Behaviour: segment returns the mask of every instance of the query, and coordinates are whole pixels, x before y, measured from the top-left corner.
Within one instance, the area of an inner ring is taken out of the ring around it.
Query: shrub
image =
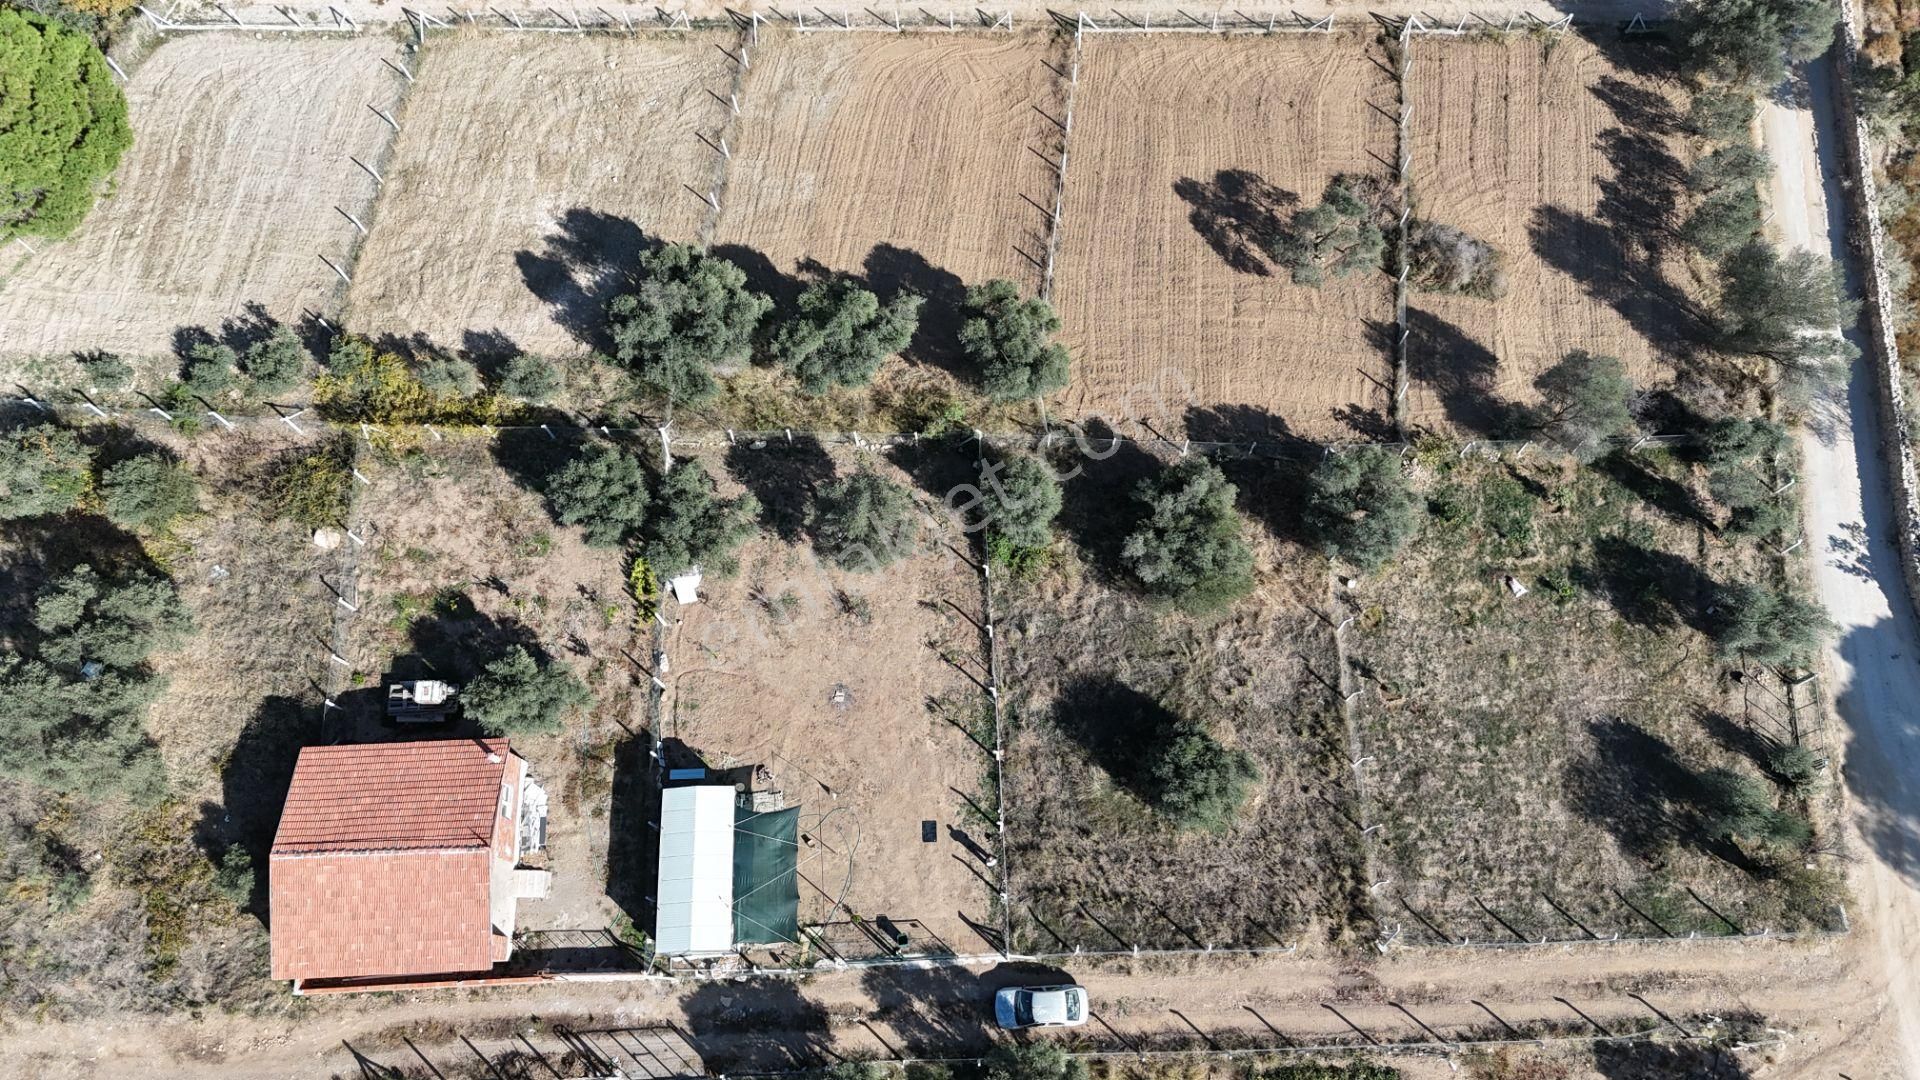
[[[277,395],[291,389],[299,383],[304,373],[307,357],[305,349],[296,331],[284,325],[276,325],[267,338],[253,344],[240,357],[240,367],[252,384],[254,392],[264,395]]]
[[[1703,457],[1708,470],[1708,489],[1712,497],[1723,506],[1736,511],[1760,506],[1772,497],[1772,487],[1760,472],[1769,462],[1789,450],[1789,437],[1784,428],[1765,418],[1728,417],[1715,422],[1707,431],[1703,448]]]
[[[759,503],[750,493],[726,500],[717,496],[715,485],[703,466],[695,462],[684,462],[662,477],[640,530],[641,546],[645,563],[653,573],[670,577],[694,566],[726,574],[734,568],[733,555],[738,546],[758,531]]]
[[[1538,501],[1518,480],[1505,472],[1490,475],[1480,486],[1482,523],[1501,538],[1517,545],[1530,544],[1533,538],[1533,523]]]
[[[92,455],[71,432],[48,424],[26,426],[0,436],[0,520],[58,514],[75,507],[89,487]]]
[[[1777,853],[1805,849],[1812,840],[1811,824],[1803,815],[1775,808],[1771,794],[1762,782],[1755,778],[1726,769],[1712,769],[1699,777],[1701,822],[1703,828],[1710,837],[1752,841]]]
[[[745,272],[731,262],[688,245],[670,244],[641,256],[632,291],[616,297],[609,303],[610,331],[616,358],[634,372],[641,384],[674,402],[698,403],[719,393],[713,370],[746,361],[757,327],[772,305],[771,299],[747,289]]]
[[[1837,630],[1818,603],[1794,589],[1755,584],[1738,584],[1727,589],[1718,607],[1723,618],[1714,635],[1723,655],[1744,654],[1757,663],[1780,666],[1808,658]]]
[[[1049,303],[1039,297],[1020,299],[1018,286],[1009,280],[997,279],[967,289],[965,305],[966,318],[960,332],[960,342],[968,360],[979,368],[985,393],[996,400],[1009,401],[1048,394],[1068,385],[1069,356],[1065,346],[1051,340],[1061,323]]]
[[[772,355],[795,376],[806,393],[819,395],[834,386],[861,386],[869,383],[883,360],[905,348],[917,328],[922,297],[902,291],[883,306],[876,295],[844,277],[836,277],[810,285],[798,298],[796,314],[781,328],[772,343]]]
[[[268,494],[273,516],[314,528],[344,525],[352,504],[354,445],[347,435],[337,435],[317,449],[292,453],[281,460],[269,479]]]
[[[617,546],[636,533],[645,520],[650,499],[647,470],[638,457],[606,442],[591,443],[582,454],[557,471],[548,482],[545,495],[559,523],[582,526],[586,542],[595,546]]]
[[[989,462],[983,472],[981,510],[990,553],[1003,565],[1028,562],[1052,544],[1052,524],[1063,506],[1063,490],[1052,469],[1040,458],[1017,454],[1001,462]]]
[[[1143,511],[1141,524],[1124,541],[1120,552],[1123,565],[1148,593],[1173,600],[1179,606],[1195,612],[1221,609],[1253,589],[1253,557],[1241,534],[1241,522],[1233,503],[1238,492],[1212,462],[1200,457],[1191,457],[1140,482],[1134,498]]]
[[[1376,569],[1394,556],[1419,529],[1419,503],[1409,488],[1398,456],[1379,447],[1366,447],[1325,456],[1310,477],[1305,514],[1306,525],[1329,555],[1344,558],[1365,570]]]
[[[0,734],[10,749],[0,756],[0,775],[54,790],[98,798],[120,792],[148,802],[158,797],[164,786],[163,763],[144,729],[145,711],[164,689],[164,681],[143,673],[107,672],[89,680],[61,673],[38,660],[11,654],[0,658]]]
[[[132,385],[136,373],[132,365],[115,354],[100,349],[75,353],[75,360],[80,366],[95,390],[102,392],[114,392],[127,389]]]
[[[362,339],[346,337],[337,340],[327,360],[327,371],[316,380],[314,398],[317,410],[327,419],[352,423],[477,425],[490,424],[499,418],[499,401],[493,394],[479,393],[467,397],[437,395],[409,370],[406,360],[395,353],[378,351]]]
[[[590,693],[565,665],[551,660],[542,665],[524,648],[517,646],[491,663],[460,692],[464,709],[489,735],[514,735],[546,733],[561,730],[566,712],[590,701]]]
[[[423,387],[437,398],[461,398],[473,396],[479,392],[482,384],[478,370],[471,362],[460,358],[440,355],[431,357],[422,363],[416,376]]]
[[[1180,829],[1224,830],[1231,824],[1260,774],[1250,754],[1220,745],[1203,725],[1183,720],[1164,733],[1148,767],[1155,809]]]
[[[1784,744],[1771,747],[1767,753],[1765,767],[1771,778],[1796,796],[1803,796],[1813,789],[1825,764],[1823,759],[1806,746],[1797,744]]]
[[[214,342],[202,342],[192,346],[182,364],[181,380],[187,390],[202,397],[215,398],[233,389],[237,381],[236,367],[239,361],[236,352],[226,345]]]
[[[126,672],[141,667],[150,653],[177,645],[193,631],[192,621],[169,579],[138,570],[116,580],[103,579],[90,565],[83,564],[42,591],[33,608],[32,623],[39,636],[37,656],[75,674],[90,663]]]
[[[520,353],[511,358],[500,376],[499,393],[529,404],[541,404],[551,399],[559,390],[560,380],[558,372],[550,362],[530,354]]]
[[[250,906],[255,888],[256,873],[251,856],[243,845],[233,844],[223,853],[214,877],[214,888],[238,908],[244,911]]]
[[[1410,228],[1408,241],[1409,282],[1419,288],[1431,291],[1458,293],[1495,301],[1506,294],[1507,280],[1502,257],[1491,245],[1453,226],[1418,220]]]
[[[108,518],[122,527],[155,530],[163,529],[176,518],[195,509],[198,486],[194,477],[185,467],[156,452],[130,457],[105,470],[101,485],[104,510]]]
[[[0,7],[0,69],[5,75],[4,93],[0,97],[0,244],[20,235],[64,236],[78,225],[92,205],[99,183],[113,172],[132,138],[124,97],[96,46],[89,38],[39,14]]]
[[[1764,499],[1755,503],[1735,508],[1729,517],[1726,530],[1733,535],[1769,541],[1778,545],[1787,536],[1795,532],[1799,523],[1799,506],[1790,498]]]
[[[817,494],[810,525],[813,546],[820,555],[841,568],[861,572],[877,570],[913,552],[921,524],[910,492],[864,467],[843,478],[823,485]]]
[[[1609,440],[1634,430],[1631,403],[1636,390],[1620,359],[1575,349],[1535,379],[1535,385],[1543,397],[1543,410],[1538,418],[1542,432],[1581,462],[1591,462],[1609,450]]]
[[[1337,177],[1326,187],[1321,204],[1295,212],[1286,226],[1269,239],[1269,253],[1278,264],[1289,268],[1294,283],[1319,287],[1328,274],[1341,278],[1357,271],[1380,268],[1385,244],[1384,234],[1373,220],[1374,212],[1348,177]]]

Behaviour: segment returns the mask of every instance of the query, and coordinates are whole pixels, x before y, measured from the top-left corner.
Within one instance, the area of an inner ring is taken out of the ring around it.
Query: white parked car
[[[995,1016],[1000,1028],[1011,1030],[1039,1027],[1073,1027],[1085,1024],[1089,1017],[1089,1005],[1086,991],[1076,984],[1044,987],[1010,987],[998,991],[995,997]]]

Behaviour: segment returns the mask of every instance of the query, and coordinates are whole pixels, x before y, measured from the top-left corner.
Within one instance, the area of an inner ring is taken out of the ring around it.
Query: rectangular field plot
[[[799,916],[801,923],[827,922],[828,948],[842,954],[877,951],[850,919],[887,920],[909,931],[914,949],[977,952],[987,945],[967,924],[998,925],[989,905],[995,871],[984,862],[997,843],[982,778],[990,774],[991,758],[970,736],[991,746],[991,715],[979,684],[985,677],[979,577],[949,549],[965,544],[955,529],[925,531],[914,554],[869,573],[853,573],[824,562],[782,515],[785,496],[854,467],[815,449],[741,449],[709,465],[725,487],[730,472],[773,508],[774,532],[744,545],[736,574],[706,577],[698,605],[667,605],[669,668],[662,725],[668,767],[701,763],[757,790],[781,791],[785,805],[800,807]],[[903,483],[911,483],[880,461],[874,467]]]
[[[1392,283],[1383,273],[1363,272],[1316,289],[1295,284],[1263,255],[1254,239],[1272,219],[1318,203],[1329,180],[1340,174],[1384,174],[1395,156],[1394,94],[1389,61],[1366,39],[1341,34],[1229,39],[1173,35],[1087,37],[1075,97],[1067,190],[1053,294],[1076,365],[1063,405],[1070,416],[1101,415],[1133,435],[1135,421],[1202,439],[1259,436],[1349,437],[1386,417],[1392,379],[1387,330],[1393,320]]]
[[[1452,509],[1385,570],[1342,592],[1337,618],[1354,617],[1347,648],[1363,694],[1354,702],[1369,825],[1376,824],[1373,874],[1394,883],[1373,900],[1382,925],[1402,924],[1410,940],[1501,940],[1730,932],[1726,918],[1750,932],[1835,925],[1839,882],[1824,859],[1800,851],[1729,839],[1721,820],[1721,769],[1753,781],[1770,807],[1805,813],[1805,798],[1767,778],[1769,741],[1787,737],[1785,689],[1776,675],[1756,665],[1731,677],[1706,632],[1724,612],[1724,586],[1765,577],[1767,556],[1751,546],[1706,540],[1701,526],[1651,509],[1639,492],[1664,488],[1681,504],[1698,499],[1702,483],[1690,465],[1645,455],[1601,469],[1511,466],[1478,458],[1441,471],[1424,494]],[[1530,591],[1512,596],[1508,575]]]
[[[1339,704],[1333,630],[1318,614],[1328,600],[1325,560],[1262,535],[1255,543],[1258,587],[1222,616],[1191,618],[1109,583],[1110,561],[1130,523],[1114,518],[1135,478],[1153,466],[1144,453],[1102,463],[1068,484],[1062,529],[1078,543],[1093,542],[1083,563],[1072,547],[1055,546],[1052,565],[1029,577],[995,577],[995,607],[1009,728],[1005,786],[1016,949],[1038,951],[1277,947],[1310,938],[1325,941],[1364,931],[1365,893]],[[1249,753],[1260,770],[1245,803],[1223,829],[1176,828],[1152,806],[1149,754],[1168,727],[1180,721],[1201,724],[1217,742]],[[1268,498],[1273,471],[1265,464],[1259,472],[1232,475],[1249,501]]]
[[[1535,400],[1533,380],[1571,349],[1619,356],[1643,384],[1670,372],[1669,355],[1682,347],[1689,322],[1685,271],[1669,256],[1685,157],[1673,150],[1675,124],[1686,108],[1684,93],[1675,83],[1620,68],[1591,40],[1568,34],[1545,41],[1524,38],[1511,43],[1416,39],[1410,76],[1412,185],[1416,215],[1490,242],[1504,257],[1509,292],[1497,301],[1415,292],[1410,299],[1410,385],[1405,412],[1409,424],[1490,434],[1503,402]]]
[[[919,338],[908,355],[946,362],[965,285],[996,277],[1015,279],[1030,291],[1038,288],[1056,180],[1048,161],[1059,155],[1065,49],[1058,38],[1026,34],[886,36],[826,33],[783,35],[764,32],[746,77],[715,247],[777,284],[779,275],[830,270],[863,277],[883,296],[903,286],[927,297]]]
[[[337,208],[364,215],[374,182],[347,159],[376,160],[391,131],[367,106],[392,103],[401,78],[380,59],[397,55],[395,43],[380,37],[282,41],[204,33],[165,42],[135,69],[127,94],[135,138],[110,188],[73,236],[41,245],[41,254],[15,262],[18,246],[7,253],[12,270],[0,285],[0,350],[9,355],[101,349],[144,355],[170,353],[176,328],[217,325],[257,302],[276,318],[293,322],[304,308],[330,309],[340,279],[319,260],[322,254],[343,263],[357,233]]]
[[[727,115],[733,63],[716,45],[732,46],[732,35],[698,33],[631,39],[593,36],[474,33],[433,37],[425,49],[378,208],[379,220],[357,264],[348,315],[352,328],[364,333],[421,334],[444,348],[476,345],[467,335],[501,335],[522,349],[550,353],[582,352],[595,338],[609,284],[634,264],[646,241],[695,239],[708,214],[702,195],[714,184],[719,156],[699,136],[715,137]]]

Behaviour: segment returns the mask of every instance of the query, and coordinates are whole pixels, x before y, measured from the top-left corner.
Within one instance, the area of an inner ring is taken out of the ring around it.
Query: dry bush
[[[1410,270],[1409,279],[1416,287],[1429,291],[1458,293],[1496,301],[1508,291],[1503,257],[1490,245],[1453,226],[1429,221],[1415,221],[1410,228],[1407,255]]]

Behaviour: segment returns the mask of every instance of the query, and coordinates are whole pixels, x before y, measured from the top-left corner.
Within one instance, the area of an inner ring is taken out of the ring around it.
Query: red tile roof
[[[502,781],[513,757],[506,739],[306,747],[298,760],[272,851],[269,876],[272,977],[282,979],[337,978],[481,972],[493,965],[499,948],[490,923],[492,842]]]
[[[489,843],[509,751],[508,740],[453,739],[437,741],[307,747],[299,756],[273,846],[273,853],[367,851],[484,846]]]

